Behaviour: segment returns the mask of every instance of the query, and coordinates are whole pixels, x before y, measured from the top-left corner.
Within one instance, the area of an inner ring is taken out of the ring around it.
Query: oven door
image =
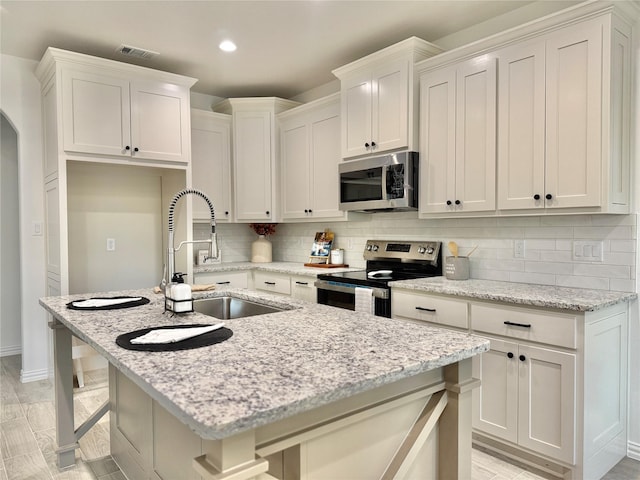
[[[314,283],[317,288],[317,303],[355,311],[355,290],[356,286],[373,289],[374,305],[374,311],[375,315],[389,318],[391,317],[391,311],[390,288],[370,287],[345,283],[331,282],[324,280],[318,280]]]

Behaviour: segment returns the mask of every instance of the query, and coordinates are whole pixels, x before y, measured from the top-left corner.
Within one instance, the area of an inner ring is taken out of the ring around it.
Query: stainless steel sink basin
[[[257,303],[250,301],[233,297],[226,296],[224,297],[219,297],[194,300],[194,311],[223,320],[230,319],[239,318],[279,312],[284,310],[284,309]]]

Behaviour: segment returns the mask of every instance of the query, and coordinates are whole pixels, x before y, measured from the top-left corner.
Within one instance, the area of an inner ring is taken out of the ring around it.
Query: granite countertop
[[[387,384],[465,359],[488,350],[489,341],[472,335],[305,302],[287,297],[241,289],[226,288],[209,292],[194,294],[195,298],[230,295],[290,309],[282,312],[225,321],[225,325],[234,332],[229,340],[209,347],[175,352],[142,352],[126,350],[116,345],[115,340],[118,335],[142,328],[183,323],[216,323],[216,319],[197,313],[172,316],[163,313],[163,296],[148,290],[129,291],[42,298],[40,304],[79,337],[91,346],[165,408],[204,439],[220,439],[251,429]],[[144,296],[152,300],[149,304],[133,308],[93,312],[67,309],[66,305],[69,301],[96,296],[113,296],[118,295]]]
[[[515,283],[476,279],[462,280],[449,280],[444,277],[432,277],[419,279],[390,282],[391,287],[434,293],[488,300],[531,306],[578,311],[595,311],[615,304],[632,300],[638,297],[636,293],[561,287],[555,286]]]
[[[316,277],[320,274],[329,273],[338,273],[342,272],[364,270],[364,268],[337,267],[333,268],[311,267],[305,267],[302,263],[292,262],[277,262],[263,263],[241,262],[231,262],[227,263],[223,263],[199,266],[194,266],[193,274],[206,273],[213,273],[248,270],[255,270],[294,275],[298,275]]]

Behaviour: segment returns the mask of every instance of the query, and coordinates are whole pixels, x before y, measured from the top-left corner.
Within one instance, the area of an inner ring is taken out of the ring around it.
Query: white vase
[[[252,250],[251,263],[267,263],[272,262],[272,243],[263,235],[259,235],[259,238],[252,243]]]

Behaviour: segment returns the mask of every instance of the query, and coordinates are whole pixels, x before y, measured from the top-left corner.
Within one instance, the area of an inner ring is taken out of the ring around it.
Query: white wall
[[[21,320],[20,263],[19,211],[18,166],[18,141],[16,132],[5,116],[0,114],[0,356],[13,355],[21,353]]]
[[[68,167],[68,191],[69,267],[69,293],[99,292],[152,287],[158,284],[162,276],[163,255],[162,242],[163,235],[162,222],[162,179],[158,170],[145,168],[107,166],[100,164],[88,164],[70,163]],[[115,240],[115,251],[107,251],[106,245],[107,237]]]
[[[18,133],[20,209],[20,227],[21,251],[29,254],[23,255],[21,268],[22,314],[22,381],[26,381],[47,378],[49,371],[49,332],[46,313],[38,303],[38,298],[45,295],[45,285],[44,266],[45,262],[44,237],[32,235],[32,222],[44,222],[42,163],[43,159],[40,85],[34,73],[37,62],[0,54],[0,108],[11,122]]]

